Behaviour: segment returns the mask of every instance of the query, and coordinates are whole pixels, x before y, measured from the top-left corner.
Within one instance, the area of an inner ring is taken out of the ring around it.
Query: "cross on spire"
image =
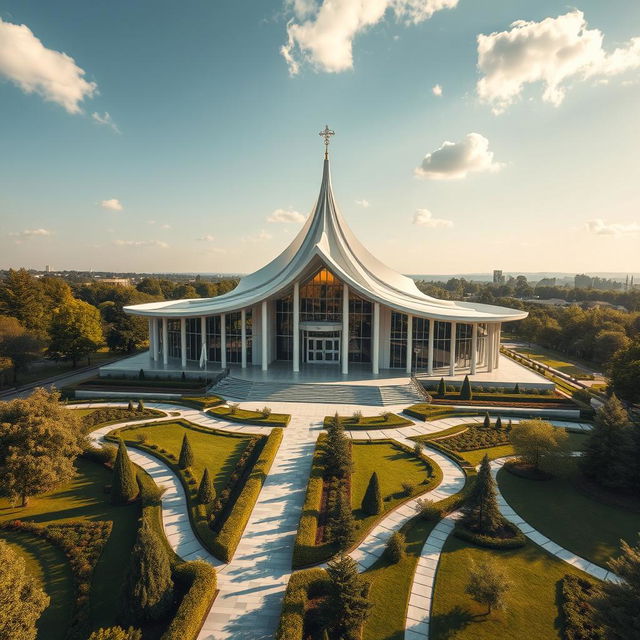
[[[336,134],[334,131],[329,129],[328,125],[325,125],[325,129],[318,134],[324,138],[325,152],[325,159],[328,159],[328,148],[330,141],[330,137]]]

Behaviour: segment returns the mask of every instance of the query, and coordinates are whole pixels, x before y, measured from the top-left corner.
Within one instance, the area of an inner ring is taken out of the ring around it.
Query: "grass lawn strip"
[[[264,416],[260,410],[256,411],[225,406],[220,406],[207,410],[207,414],[215,418],[219,418],[234,422],[258,426],[285,427],[289,424],[291,418],[291,414],[284,414],[272,413]]]
[[[635,544],[640,527],[640,516],[636,513],[592,499],[575,488],[569,478],[554,477],[545,481],[528,480],[515,475],[502,468],[497,475],[500,490],[505,500],[521,518],[538,531],[559,545],[599,566],[604,567],[609,559],[618,555],[620,538],[631,544]]]
[[[413,425],[412,421],[399,415],[387,412],[385,416],[381,415],[361,417],[357,420],[349,416],[340,416],[341,422],[343,426],[346,430],[367,430],[384,429],[408,426]],[[334,416],[325,416],[322,428],[327,429],[334,420]]]

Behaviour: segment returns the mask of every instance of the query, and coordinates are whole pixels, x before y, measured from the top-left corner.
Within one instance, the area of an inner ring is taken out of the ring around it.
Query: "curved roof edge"
[[[478,322],[502,322],[518,320],[527,317],[527,312],[498,306],[476,303],[441,300],[422,293],[413,279],[397,272],[385,265],[362,245],[348,226],[339,210],[332,191],[329,162],[325,157],[320,192],[314,208],[303,227],[288,247],[264,267],[242,278],[236,288],[225,294],[212,298],[155,302],[123,307],[131,315],[169,317],[197,317],[235,311],[257,304],[266,299],[278,297],[291,287],[295,281],[313,275],[311,270],[324,265],[357,293],[398,311],[424,317],[447,321]]]

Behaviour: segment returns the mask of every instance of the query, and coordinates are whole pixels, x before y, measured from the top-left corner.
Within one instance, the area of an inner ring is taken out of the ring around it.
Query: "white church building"
[[[345,222],[333,194],[327,149],[331,132],[328,127],[321,133],[325,140],[325,156],[319,197],[303,228],[284,251],[264,267],[242,278],[234,290],[214,298],[156,302],[125,307],[126,313],[149,318],[150,369],[189,371],[230,367],[268,371],[270,367],[289,368],[294,373],[320,367],[337,381],[357,370],[376,376],[382,370],[450,376],[494,371],[500,363],[499,350],[502,323],[522,319],[528,314],[518,310],[471,302],[440,300],[422,293],[411,278],[394,271],[361,244]]]

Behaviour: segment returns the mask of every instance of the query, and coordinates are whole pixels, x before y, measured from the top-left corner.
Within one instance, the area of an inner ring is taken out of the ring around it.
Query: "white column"
[[[149,352],[150,360],[154,361],[156,357],[155,337],[154,330],[154,318],[149,316],[148,321],[149,347]]]
[[[206,318],[206,316],[202,316],[200,319],[201,348],[202,351],[202,345],[205,345],[205,350],[207,361],[209,356],[209,352],[207,342]],[[198,360],[201,356],[201,353],[198,354]],[[206,362],[205,367],[206,369]]]
[[[342,367],[341,371],[343,375],[347,375],[349,371],[348,353],[349,345],[349,288],[347,284],[343,284],[343,297],[342,320],[342,342],[341,353]]]
[[[187,356],[186,325],[186,318],[182,317],[180,320],[180,329],[181,351],[181,365],[184,370],[187,364]]]
[[[413,341],[413,317],[410,313],[407,316],[407,335],[406,358],[406,373],[410,375],[412,372]]]
[[[456,369],[456,344],[457,322],[451,322],[450,349],[449,375],[454,377]]]
[[[473,323],[472,328],[471,363],[470,368],[470,372],[472,375],[476,374],[477,367],[477,363],[478,327],[478,323]]]
[[[221,368],[223,369],[227,367],[226,339],[226,314],[220,314],[220,324],[221,346]]]
[[[500,352],[501,336],[501,323],[496,324],[496,337],[495,354],[495,358],[494,367],[498,369],[499,363]]]
[[[242,309],[241,312],[241,366],[243,369],[247,367],[247,344],[246,321],[246,309]]]
[[[292,357],[293,361],[293,372],[300,372],[300,331],[299,324],[300,314],[299,291],[299,283],[297,280],[294,284],[293,297],[293,353]]]
[[[429,321],[428,348],[428,370],[427,372],[429,376],[433,376],[433,367],[434,345],[434,340],[435,322],[432,318]]]
[[[379,353],[380,331],[380,304],[376,301],[374,304],[373,314],[372,359],[372,374],[379,374]]]
[[[261,310],[261,323],[262,327],[261,338],[262,364],[261,362],[262,371],[268,371],[268,319],[267,315],[268,311],[268,305],[266,300],[263,300]]]
[[[163,346],[163,363],[165,366],[168,365],[168,355],[169,351],[168,346],[168,321],[166,317],[162,317]]]
[[[487,371],[492,373],[494,366],[494,347],[495,339],[494,324],[492,323],[487,325],[488,329],[487,344]]]
[[[154,360],[158,362],[161,358],[160,341],[160,330],[158,324],[158,318],[153,317],[153,321],[154,343]]]

